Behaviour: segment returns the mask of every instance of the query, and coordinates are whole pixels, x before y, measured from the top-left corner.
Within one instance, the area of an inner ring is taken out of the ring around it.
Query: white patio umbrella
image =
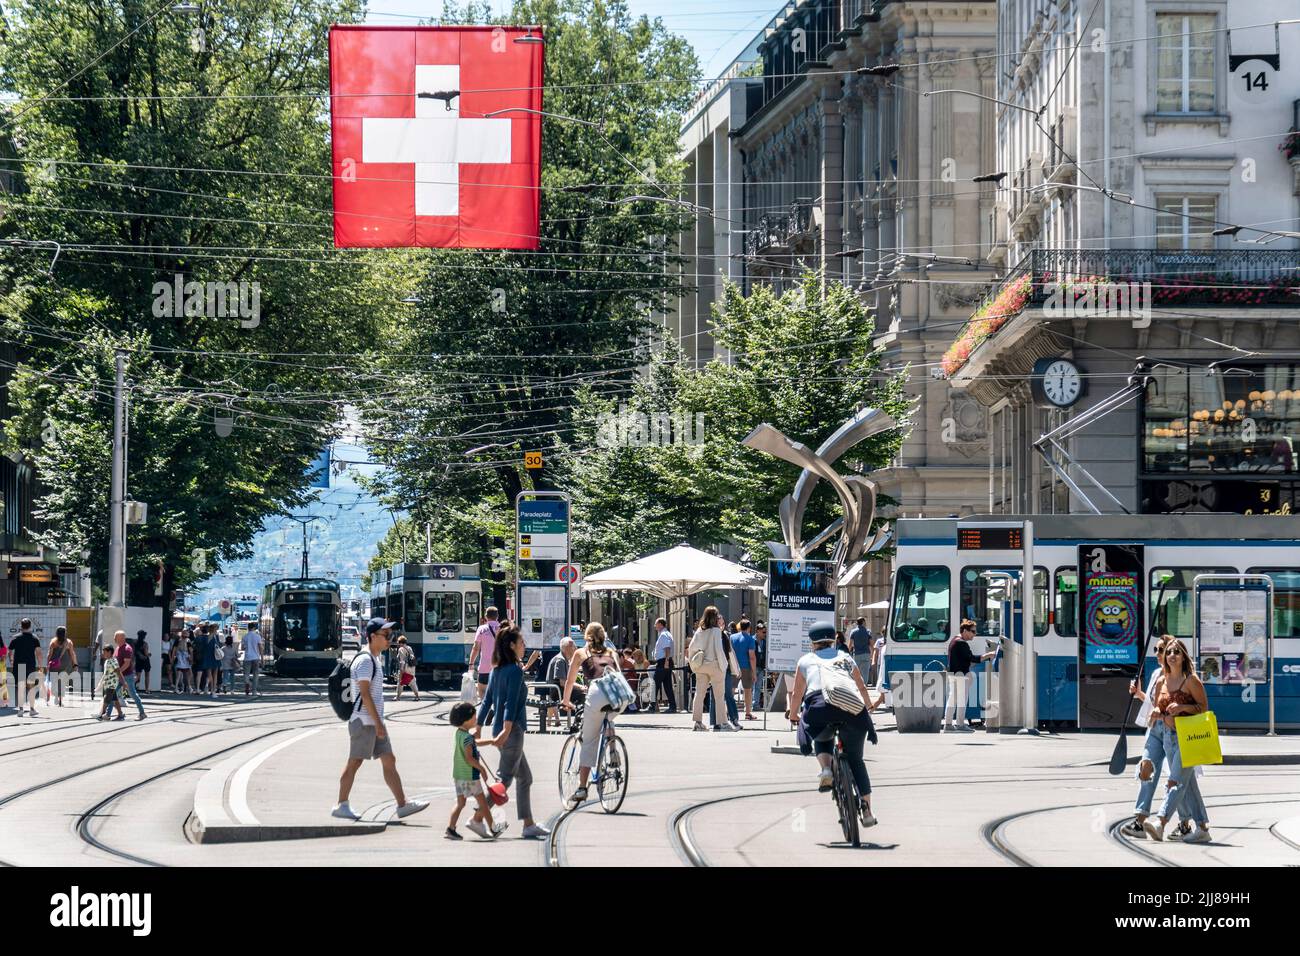
[[[761,591],[766,585],[766,575],[682,543],[676,547],[583,577],[583,591],[608,591],[631,590],[651,594],[669,603],[668,617],[676,638],[678,656],[684,644],[685,629],[685,599],[691,595],[715,589],[743,588]]]
[[[709,590],[729,588],[763,589],[766,583],[766,575],[687,545],[682,545],[586,576],[582,583],[584,590],[634,590],[652,594],[665,600],[674,600]]]

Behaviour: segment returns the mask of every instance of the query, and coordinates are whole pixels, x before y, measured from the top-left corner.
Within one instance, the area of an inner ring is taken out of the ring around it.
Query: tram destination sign
[[[517,557],[521,560],[568,560],[569,504],[568,500],[553,498],[520,500],[517,505]]]
[[[793,673],[799,658],[809,650],[808,631],[814,624],[825,622],[834,624],[836,618],[835,583],[832,562],[768,560],[768,597],[769,611],[767,661],[769,670],[780,673]]]
[[[960,527],[957,532],[957,551],[976,550],[1009,550],[1016,551],[1023,550],[1023,531],[1022,527],[1004,526],[992,527]]]

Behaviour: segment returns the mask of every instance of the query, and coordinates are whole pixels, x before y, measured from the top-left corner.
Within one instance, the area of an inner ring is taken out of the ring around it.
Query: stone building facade
[[[988,510],[1020,513],[1100,510],[1141,512],[1220,511],[1289,514],[1300,508],[1300,257],[1296,239],[1268,231],[1295,232],[1300,208],[1300,74],[1281,68],[1300,42],[1300,24],[1277,23],[1277,5],[1259,0],[1003,0],[999,3],[996,172],[1003,175],[991,215],[992,261],[1005,271],[969,322],[953,339],[944,364],[953,388],[978,400],[990,413]],[[1129,399],[1054,450],[1057,472],[1034,447],[1044,433],[1084,415],[1123,390],[1136,370],[1138,386]],[[1053,384],[1070,383],[1063,403],[1048,399],[1035,373],[1060,360]],[[1131,288],[1130,302],[1093,296],[1089,289]]]

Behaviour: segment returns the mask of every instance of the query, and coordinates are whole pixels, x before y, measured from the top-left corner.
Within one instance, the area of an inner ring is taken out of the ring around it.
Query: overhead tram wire
[[[149,94],[88,97],[56,97],[48,94],[37,98],[33,103],[87,100],[91,101],[217,99],[320,99],[356,97],[411,97],[410,91],[383,93],[332,94],[327,90],[293,93],[259,94]],[[591,90],[662,85],[679,83],[676,78],[653,79],[571,84],[550,83],[539,86],[482,87],[462,90],[461,93],[472,93]],[[900,70],[919,70],[924,67],[1022,57],[1022,51],[994,52],[953,57],[939,57],[899,64]],[[1242,24],[1181,32],[1174,36],[1203,36],[1273,26],[1299,24],[1300,18],[1280,18],[1251,24]],[[1095,41],[1098,46],[1125,46],[1164,37],[1155,34]],[[709,77],[702,77],[692,83],[703,91],[720,82],[742,82],[753,77],[728,77],[725,73]],[[818,71],[818,77],[847,76],[857,73],[855,69]],[[802,72],[763,74],[774,79],[801,79],[808,75]],[[1063,44],[1059,46],[1045,47],[1039,54],[1053,53],[1078,44]],[[66,86],[78,73],[55,89]],[[24,102],[21,97],[12,102]],[[758,63],[754,60],[740,63]]]

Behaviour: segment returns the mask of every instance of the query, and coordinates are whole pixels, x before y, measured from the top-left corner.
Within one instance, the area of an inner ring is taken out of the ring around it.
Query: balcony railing
[[[751,259],[772,252],[784,252],[801,239],[811,235],[815,229],[812,200],[798,199],[793,202],[788,212],[760,216],[745,236],[745,252]]]
[[[1153,304],[1300,305],[1300,250],[1287,249],[1265,250],[1170,250],[1150,249],[1116,250],[1039,249],[1030,251],[998,285],[989,296],[990,302],[1002,289],[1028,272],[1032,285],[1028,301],[1039,304],[1051,293],[1051,284],[1073,281],[1152,282]]]
[[[1173,250],[1151,249],[1115,250],[1040,249],[1029,252],[997,283],[964,326],[942,361],[945,372],[951,376],[964,365],[971,353],[1018,313],[1047,300],[1059,287],[1090,283],[1151,283],[1150,307],[1213,305],[1235,308],[1300,308],[1300,250]]]

